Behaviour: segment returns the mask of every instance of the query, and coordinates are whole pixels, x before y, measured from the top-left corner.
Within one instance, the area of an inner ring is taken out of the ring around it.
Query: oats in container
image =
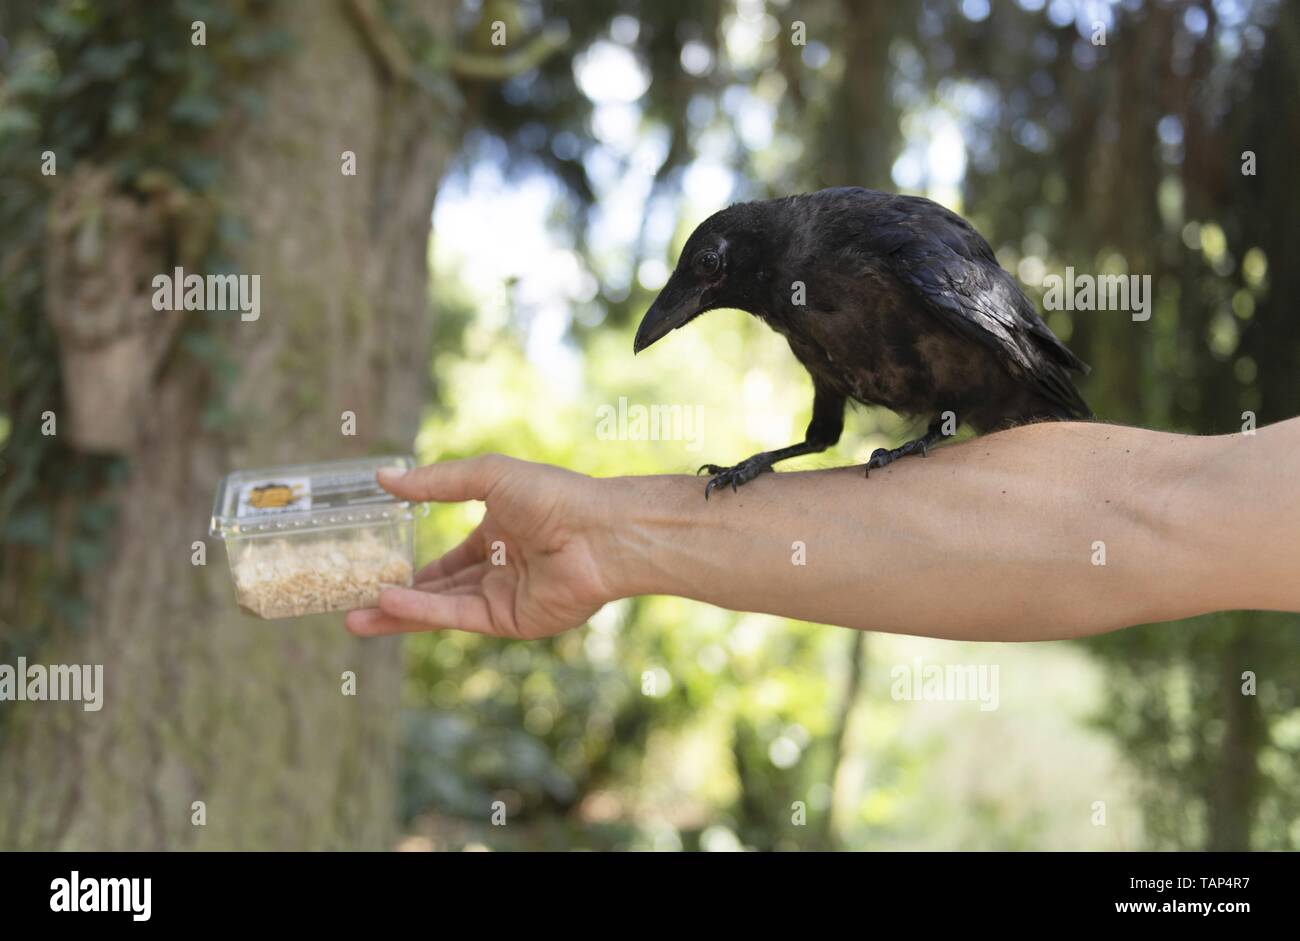
[[[412,584],[415,508],[383,490],[376,481],[375,472],[382,467],[412,468],[415,462],[409,457],[380,457],[295,465],[235,472],[226,476],[217,489],[210,532],[225,542],[238,605],[249,613],[268,620],[375,605],[382,587]]]

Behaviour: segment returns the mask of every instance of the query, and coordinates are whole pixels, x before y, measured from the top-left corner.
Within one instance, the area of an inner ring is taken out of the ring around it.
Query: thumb
[[[495,453],[431,464],[406,471],[396,468],[382,468],[377,473],[377,481],[389,492],[403,499],[415,501],[461,502],[471,500],[485,500],[510,463],[510,459]]]

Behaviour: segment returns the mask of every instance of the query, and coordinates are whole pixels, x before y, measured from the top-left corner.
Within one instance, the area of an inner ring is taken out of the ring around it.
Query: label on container
[[[378,485],[372,468],[361,470],[321,474],[311,477],[288,477],[259,479],[247,482],[241,487],[236,515],[241,518],[314,510],[324,510],[380,503],[392,503],[394,498]]]
[[[306,477],[284,477],[250,481],[241,488],[236,515],[241,518],[309,510],[313,507],[312,480]]]

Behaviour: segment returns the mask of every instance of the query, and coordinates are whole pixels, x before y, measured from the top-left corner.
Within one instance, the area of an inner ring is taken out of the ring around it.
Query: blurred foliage
[[[585,629],[542,642],[506,643],[476,635],[436,634],[408,636],[403,807],[414,846],[520,848],[807,849],[885,845],[987,848],[1115,846],[1087,825],[1087,796],[1110,780],[1116,815],[1125,805],[1122,770],[1079,722],[1086,690],[1096,688],[1079,655],[1056,645],[1055,664],[1023,705],[984,715],[967,703],[923,707],[891,700],[885,666],[922,652],[934,662],[1001,662],[1011,671],[1010,651],[905,638],[874,638],[865,695],[845,704],[851,633],[762,615],[736,614],[676,598],[652,597],[608,605]],[[463,326],[460,349],[443,348],[434,361],[443,391],[416,444],[421,462],[498,450],[603,475],[692,471],[701,461],[789,441],[807,420],[811,388],[777,337],[749,318],[723,313],[674,336],[672,355],[637,368],[629,364],[632,326],[590,336],[570,383],[558,384],[525,355],[519,324],[484,313]],[[605,440],[597,435],[597,409],[625,396],[632,402],[688,402],[703,409],[702,442]],[[420,531],[418,556],[429,559],[458,542],[482,514],[477,505],[435,507]],[[887,438],[868,413],[856,416],[837,455],[805,458],[795,466],[824,466],[863,458]],[[455,236],[435,236],[440,310],[468,304],[456,276]],[[1003,721],[1008,754],[975,786],[960,764],[987,765],[982,748]],[[1014,654],[1016,675],[1034,674],[1051,654],[1042,646]],[[1025,715],[1068,689],[1044,734]],[[1097,759],[1092,772],[1080,775],[1069,766],[1076,747]],[[854,712],[848,735],[837,749],[835,719],[846,705]],[[498,799],[506,805],[509,827],[488,824],[488,809]],[[1047,775],[1030,803],[1020,799],[1030,783]]]
[[[515,4],[534,29],[560,18],[573,38],[565,56],[501,86],[470,87],[480,106],[464,165],[496,161],[520,178],[540,170],[562,180],[578,207],[557,214],[557,240],[569,239],[601,281],[601,295],[574,315],[572,341],[582,373],[574,393],[556,392],[524,353],[529,324],[506,300],[506,319],[462,318],[464,348],[442,346],[435,364],[445,403],[425,426],[419,456],[426,460],[497,449],[598,474],[689,470],[705,458],[659,442],[600,442],[587,429],[595,403],[703,402],[710,459],[789,443],[806,418],[807,386],[776,339],[737,315],[718,314],[673,337],[674,351],[643,369],[628,365],[628,329],[654,291],[609,275],[604,246],[584,242],[585,206],[601,195],[585,175],[603,149],[573,67],[593,42],[615,40],[633,51],[649,82],[638,104],[641,135],[669,140],[650,201],[669,200],[678,223],[670,245],[639,244],[643,258],[671,261],[698,214],[675,188],[693,159],[720,153],[736,172],[735,199],[852,183],[927,193],[970,216],[1031,293],[1047,272],[1151,273],[1158,303],[1151,320],[1052,311],[1051,325],[1095,366],[1084,393],[1105,419],[1199,433],[1238,432],[1247,409],[1263,424],[1300,413],[1300,324],[1285,307],[1297,232],[1290,219],[1300,191],[1284,168],[1300,137],[1296,114],[1276,109],[1279,89],[1297,90],[1297,10],[1272,1],[1108,4],[1106,43],[1097,46],[1089,7],[1067,2],[878,4],[813,0],[788,4]],[[407,811],[436,844],[763,847],[926,845],[1012,849],[1043,846],[1295,848],[1298,800],[1295,617],[1237,612],[1035,651],[1018,669],[1034,674],[1057,656],[1055,682],[1075,689],[1049,734],[1023,717],[977,717],[969,752],[958,728],[916,730],[913,715],[885,695],[880,669],[923,641],[877,636],[866,648],[864,692],[846,704],[849,638],[840,632],[651,598],[606,611],[579,637],[530,647],[530,673],[520,676],[511,650],[475,638],[421,637],[410,640],[413,770],[422,781],[406,781]],[[447,821],[452,793],[473,796],[465,815],[479,820],[491,795],[508,793],[534,829],[457,831]],[[908,164],[945,147],[944,126],[956,126],[966,151],[959,190],[912,176]],[[837,453],[803,466],[852,460],[900,430],[890,414],[855,415]],[[446,726],[467,743],[511,741],[490,761],[440,763],[428,753],[430,729]],[[448,548],[474,521],[463,509],[436,513],[425,539],[428,554]],[[743,91],[773,105],[769,137],[745,126]],[[442,310],[471,310],[450,267],[436,278]],[[637,695],[641,673],[662,667],[673,679],[666,696]],[[494,689],[492,708],[464,706],[466,686]],[[609,760],[608,729],[627,728],[623,761]],[[740,17],[761,35],[756,46],[730,43]],[[584,698],[563,700],[548,690],[558,674]],[[467,5],[466,30],[482,28],[488,5]],[[985,646],[966,653],[968,663],[1011,656]],[[1245,670],[1259,675],[1258,697],[1239,694]],[[1107,828],[1087,823],[1096,800],[1108,806]],[[836,716],[853,717],[842,749],[836,746]],[[1259,175],[1241,175],[1245,150],[1259,155]],[[808,806],[808,826],[790,823],[797,801]],[[781,41],[802,22],[809,44]],[[1093,655],[1102,669],[1087,671],[1077,651]],[[1112,764],[1117,745],[1133,775]],[[1037,757],[1015,764],[1031,742]]]
[[[938,68],[928,78],[939,100],[983,102],[967,110],[966,138],[979,142],[965,179],[971,214],[999,250],[1000,259],[1032,284],[1032,272],[1078,270],[1151,275],[1157,302],[1149,322],[1058,311],[1050,321],[1095,370],[1086,388],[1095,411],[1109,420],[1201,434],[1238,433],[1250,419],[1262,425],[1300,414],[1300,326],[1289,303],[1297,273],[1276,260],[1295,257],[1297,228],[1285,221],[1300,197],[1293,175],[1281,171],[1300,136],[1298,116],[1271,107],[1277,89],[1300,90],[1300,13],[1294,4],[1258,3],[1125,4],[1115,7],[1104,46],[1071,21],[1044,28],[1042,16],[1010,9],[979,24],[953,17],[950,28],[932,33],[918,60]],[[1105,665],[1110,702],[1097,717],[1144,776],[1148,840],[1156,847],[1232,849],[1300,846],[1294,811],[1300,796],[1293,737],[1300,662],[1286,634],[1297,618],[1237,612],[1099,637],[1086,645]],[[1258,696],[1240,692],[1248,670],[1259,678]],[[1242,173],[1247,151],[1260,163],[1256,176]],[[1009,58],[1006,49],[1027,50],[1025,59]]]
[[[490,802],[501,798],[525,826],[500,831],[504,840],[556,815],[594,822],[587,838],[599,845],[624,846],[696,840],[714,815],[702,807],[677,807],[644,832],[627,826],[645,810],[622,803],[648,795],[613,794],[640,777],[658,739],[674,733],[690,738],[699,717],[724,736],[735,720],[757,723],[734,742],[738,758],[766,771],[740,777],[714,754],[715,767],[674,770],[658,786],[669,796],[696,784],[735,803],[733,829],[756,817],[754,835],[770,828],[771,812],[790,818],[788,795],[809,793],[808,764],[778,770],[766,757],[771,742],[792,730],[804,747],[830,714],[819,654],[829,638],[814,627],[749,616],[738,624],[734,615],[670,598],[642,598],[609,605],[583,630],[542,642],[505,644],[473,635],[426,635],[407,640],[407,758],[402,801],[409,818],[436,807],[437,813],[481,821]],[[593,338],[576,398],[556,389],[527,362],[511,325],[489,327],[478,321],[465,328],[463,352],[444,352],[435,363],[445,402],[426,423],[416,447],[421,461],[500,449],[604,475],[657,468],[684,471],[705,459],[683,441],[611,442],[596,437],[597,407],[628,395],[633,401],[660,400],[671,375],[645,376],[642,388],[627,383],[628,373],[617,361],[629,355],[632,334],[607,332]],[[423,558],[449,547],[475,519],[475,507],[436,507],[420,537]],[[703,413],[710,446],[724,447],[728,437],[711,430],[728,422],[730,390],[722,383]],[[702,342],[672,365],[683,378],[704,367],[712,354]],[[548,830],[560,846],[572,845],[571,829]],[[435,281],[454,294],[453,273],[440,271]],[[791,416],[771,434],[790,433],[798,416]],[[767,363],[779,374],[780,350],[772,348]],[[790,400],[806,394],[792,373]],[[742,434],[729,437],[739,448]]]

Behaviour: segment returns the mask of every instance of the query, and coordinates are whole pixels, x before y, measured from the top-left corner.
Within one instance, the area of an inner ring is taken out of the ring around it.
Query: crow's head
[[[634,341],[634,352],[640,352],[673,330],[684,325],[703,313],[717,308],[732,307],[753,312],[753,302],[764,274],[763,249],[767,236],[763,203],[743,203],[721,210],[703,222],[688,239],[675,270],[643,318]]]

